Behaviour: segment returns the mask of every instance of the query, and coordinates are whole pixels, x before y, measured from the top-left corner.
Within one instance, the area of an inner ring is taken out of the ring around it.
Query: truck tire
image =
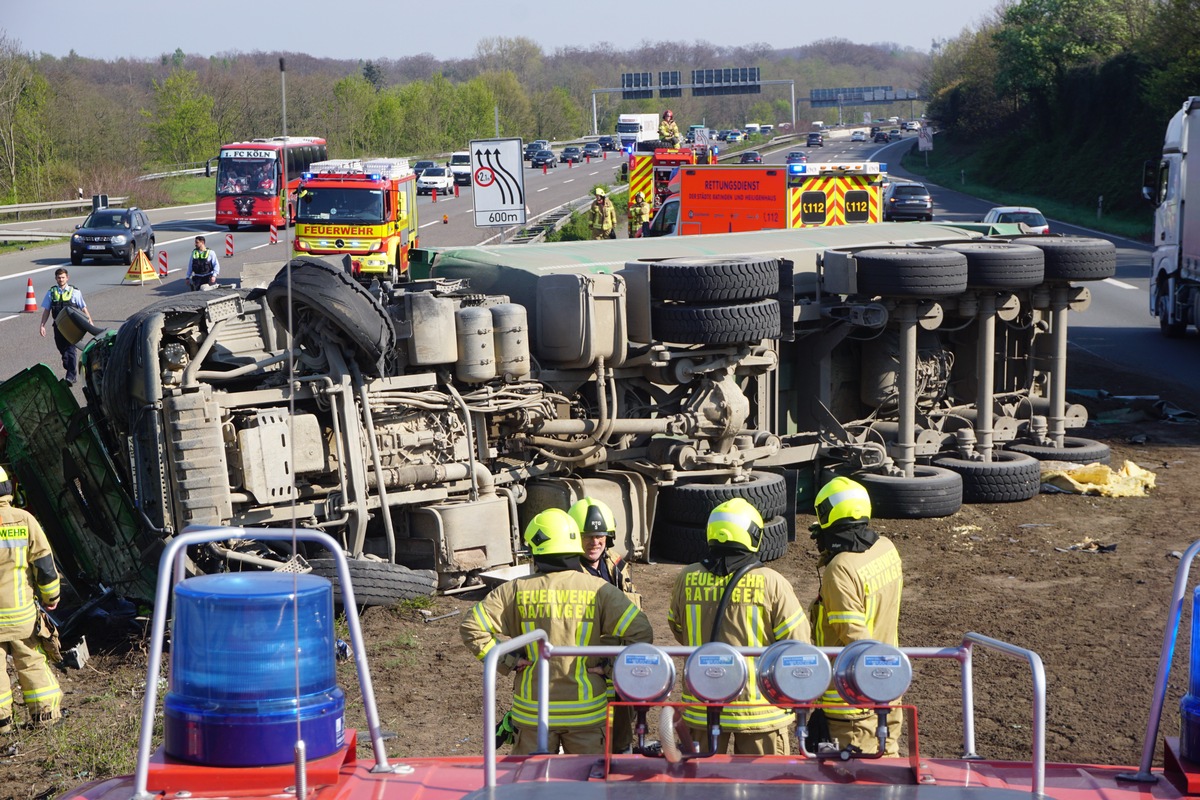
[[[995,242],[969,242],[943,245],[943,249],[962,253],[967,258],[967,285],[972,288],[993,289],[1017,289],[1028,288],[1041,284],[1044,278],[1044,259],[1041,251],[1034,247]]]
[[[650,264],[650,293],[653,300],[710,303],[725,301],[747,302],[773,297],[779,292],[779,262],[773,259],[736,258],[732,259],[687,259],[679,258]]]
[[[1106,444],[1085,438],[1064,436],[1062,448],[1046,445],[1039,445],[1030,443],[1016,442],[1006,445],[1006,450],[1027,454],[1038,460],[1054,460],[1080,464],[1088,464],[1093,463],[1110,464],[1111,448]]]
[[[759,559],[764,563],[776,560],[783,557],[786,553],[789,542],[787,520],[782,516],[777,516],[768,520],[764,526],[763,536],[759,550]]]
[[[943,517],[954,514],[961,508],[963,493],[963,480],[957,473],[940,467],[915,465],[913,478],[873,473],[856,474],[851,477],[867,489],[871,500],[873,517],[888,519],[917,519]]]
[[[1015,244],[1033,245],[1043,251],[1045,262],[1045,281],[1088,281],[1101,280],[1113,277],[1116,271],[1115,245],[1107,240],[1085,237],[1030,236],[1011,240]]]
[[[963,500],[967,504],[1018,502],[1030,499],[1040,492],[1040,462],[1031,456],[1015,451],[995,450],[989,463],[948,456],[934,459],[934,465],[954,471],[961,477],[963,486],[962,494]]]
[[[655,558],[678,563],[690,564],[707,558],[710,552],[707,540],[707,526],[667,523],[661,523],[656,526],[651,548]],[[765,523],[758,554],[762,562],[774,561],[785,556],[789,542],[787,520],[782,516],[774,516]]]
[[[1154,314],[1158,318],[1161,334],[1166,338],[1174,339],[1185,337],[1188,327],[1186,322],[1170,322],[1168,311],[1168,285],[1165,278],[1161,278],[1153,286],[1153,300]]]
[[[321,333],[326,323],[354,349],[354,360],[370,375],[382,375],[383,359],[394,346],[396,338],[394,325],[383,308],[365,288],[340,268],[320,259],[302,257],[291,260],[266,289],[267,303],[281,324],[287,326],[289,294],[286,270],[291,270],[291,300],[294,305],[293,313],[294,337],[327,347],[330,343]]]
[[[779,303],[772,298],[751,303],[734,305],[679,305],[654,302],[651,308],[652,335],[656,340],[684,344],[742,344],[757,343],[765,339],[779,337],[781,328]]]
[[[786,482],[782,474],[763,471],[751,472],[750,480],[738,483],[686,483],[660,488],[656,516],[675,524],[706,525],[710,510],[726,501],[739,496],[752,504],[765,520],[785,513],[787,505]]]
[[[965,255],[943,248],[883,248],[863,251],[856,255],[858,293],[878,296],[930,298],[951,296],[962,293],[967,287],[967,263]]]
[[[347,558],[356,606],[391,606],[401,601],[433,595],[437,585],[437,574],[431,570],[412,570],[404,566],[387,562]],[[309,562],[313,574],[330,579],[333,585],[334,602],[341,604],[342,596],[334,559],[314,559]]]
[[[664,522],[656,522],[651,543],[651,554],[656,559],[679,563],[688,564],[703,560],[709,553],[706,525],[677,524]]]

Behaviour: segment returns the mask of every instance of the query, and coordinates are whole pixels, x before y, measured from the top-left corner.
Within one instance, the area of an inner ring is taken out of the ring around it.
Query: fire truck
[[[881,194],[886,175],[886,164],[875,162],[844,162],[777,166],[730,166],[700,165],[682,168],[668,184],[668,194],[649,226],[647,236],[686,235],[880,222],[881,218]]]
[[[301,177],[295,214],[296,232],[293,249],[296,255],[314,255],[328,258],[347,257],[346,268],[362,283],[377,279],[395,282],[407,278],[410,248],[416,248],[418,232],[415,175],[406,158],[380,158],[368,160],[339,159],[316,162]]]
[[[629,199],[630,205],[639,192],[649,199],[656,211],[671,193],[671,181],[681,167],[699,164],[696,148],[688,147],[684,148],[656,148],[651,151],[634,152],[630,155],[628,165]],[[707,159],[709,152],[706,148],[704,155]]]

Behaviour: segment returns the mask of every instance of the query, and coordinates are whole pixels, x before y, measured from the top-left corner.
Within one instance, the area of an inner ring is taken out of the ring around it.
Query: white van
[[[461,185],[471,185],[471,159],[469,151],[458,151],[451,154],[450,160],[447,164],[453,176],[455,183]]]

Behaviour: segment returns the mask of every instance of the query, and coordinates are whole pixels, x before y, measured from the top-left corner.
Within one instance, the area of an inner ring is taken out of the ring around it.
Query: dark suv
[[[808,147],[816,146],[824,147],[823,133],[818,132],[810,132],[807,136],[807,141],[806,143]]]
[[[105,208],[95,209],[82,224],[77,227],[71,238],[71,264],[80,265],[84,258],[100,259],[105,258],[117,259],[127,265],[132,264],[137,250],[143,250],[151,259],[154,255],[155,235],[149,219],[140,208]]]
[[[924,184],[912,182],[896,182],[889,185],[884,195],[882,217],[884,222],[905,219],[932,221],[932,197]]]

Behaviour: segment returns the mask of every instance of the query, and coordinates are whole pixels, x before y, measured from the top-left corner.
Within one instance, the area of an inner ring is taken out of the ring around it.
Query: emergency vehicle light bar
[[[854,163],[818,163],[814,164],[802,163],[795,163],[788,165],[789,173],[795,175],[815,175],[831,173],[847,173],[882,174],[886,173],[886,163],[878,162],[856,162]]]

